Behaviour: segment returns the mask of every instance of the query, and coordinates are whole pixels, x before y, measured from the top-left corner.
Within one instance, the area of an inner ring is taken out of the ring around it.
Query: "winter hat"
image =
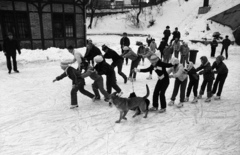
[[[123,50],[129,50],[129,47],[125,46],[124,45]]]
[[[103,57],[100,55],[98,55],[94,57],[94,62],[99,63],[103,61]]]
[[[62,68],[66,68],[70,65],[66,62],[61,62],[60,65]]]
[[[205,65],[207,64],[208,60],[206,56],[203,56],[199,58],[203,61],[202,64]]]
[[[178,59],[174,57],[171,59],[171,64],[174,65],[179,64],[179,59]]]
[[[158,61],[159,59],[160,58],[156,55],[152,55],[149,60],[151,63],[154,63]]]
[[[216,59],[220,60],[218,61],[223,61],[225,58],[221,55],[217,56]]]
[[[188,71],[192,69],[193,65],[193,62],[189,61],[189,65],[188,63],[186,68]]]

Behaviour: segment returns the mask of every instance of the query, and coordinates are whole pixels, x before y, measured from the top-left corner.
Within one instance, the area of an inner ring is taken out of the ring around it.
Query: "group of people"
[[[221,55],[223,55],[224,50],[225,52],[226,59],[228,59],[228,49],[231,44],[231,40],[229,38],[227,34],[225,37],[225,39],[223,39],[222,44]],[[211,55],[209,56],[214,57],[215,57],[216,49],[218,45],[219,44],[217,40],[219,38],[215,37],[214,37],[210,44],[211,46]]]

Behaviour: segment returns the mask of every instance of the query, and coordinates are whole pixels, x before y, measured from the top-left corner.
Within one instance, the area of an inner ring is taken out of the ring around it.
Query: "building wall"
[[[21,11],[28,12],[29,16],[29,23],[31,31],[31,39],[20,40],[21,48],[28,48],[32,49],[41,48],[57,47],[64,48],[70,45],[77,47],[81,47],[85,46],[86,38],[86,28],[84,24],[84,12],[80,7],[73,4],[56,3],[54,4],[47,4],[39,15],[38,9],[32,4],[24,1],[20,2],[14,2],[14,0],[7,1],[0,1],[0,11],[15,11]],[[76,36],[69,38],[66,37],[59,39],[54,38],[53,36],[52,13],[71,13],[75,14],[75,30]],[[0,44],[2,43],[5,35],[2,27],[2,23],[0,23]],[[40,17],[42,17],[42,24],[40,18]],[[38,5],[38,2],[33,4]],[[42,32],[41,29],[41,24],[42,26]]]

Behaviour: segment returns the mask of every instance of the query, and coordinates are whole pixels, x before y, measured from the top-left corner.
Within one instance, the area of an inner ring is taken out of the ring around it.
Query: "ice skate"
[[[168,106],[173,106],[174,105],[174,101],[171,100],[168,104]]]
[[[198,102],[198,98],[196,97],[194,97],[193,101],[190,103],[197,103]]]

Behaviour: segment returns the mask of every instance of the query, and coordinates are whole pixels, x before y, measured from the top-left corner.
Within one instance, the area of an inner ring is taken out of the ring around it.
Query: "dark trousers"
[[[125,58],[126,64],[127,66],[128,62],[128,58]],[[122,53],[124,53],[123,49],[122,48]]]
[[[215,57],[216,47],[213,47],[212,45],[211,50],[211,57]]]
[[[195,96],[196,98],[198,93],[197,92],[198,88],[199,80],[190,80],[189,84],[188,84],[186,97],[189,97],[192,89],[193,87],[194,98]]]
[[[204,94],[205,88],[207,85],[207,96],[208,98],[212,96],[212,88],[213,80],[209,81],[208,81],[204,79],[201,86],[199,94],[202,95]]]
[[[174,55],[177,59],[179,55],[179,51],[176,50],[174,51]]]
[[[158,106],[158,100],[160,95],[160,99],[161,109],[165,109],[166,107],[166,100],[165,93],[168,87],[169,83],[169,78],[165,78],[167,77],[163,78],[161,81],[160,79],[158,80],[153,93],[153,107],[154,107],[158,108],[159,104]]]
[[[114,61],[112,62],[111,67],[112,65],[114,69],[117,65],[118,70],[118,74],[123,77],[124,81],[125,79],[126,81],[127,77],[122,71],[123,61],[125,60],[122,59],[118,59],[120,60]]]
[[[6,55],[7,67],[10,72],[12,70],[11,59],[12,57],[13,65],[13,70],[16,71],[17,69],[16,55],[17,54],[12,55]]]
[[[177,95],[179,90],[179,86],[180,88],[180,102],[184,102],[185,96],[185,92],[188,79],[187,77],[184,81],[180,81],[177,77],[175,80],[174,87],[171,99],[173,101],[175,101]]]
[[[141,57],[136,58],[138,59],[132,61],[131,63],[129,77],[131,77],[136,78],[136,72],[133,71],[134,68],[137,68],[141,60]]]
[[[110,95],[111,94],[112,88],[117,92],[119,92],[117,93],[121,92],[121,90],[117,84],[117,82],[115,72],[114,72],[109,75],[107,75],[106,79],[106,83],[107,91]]]
[[[224,47],[223,45],[221,52],[221,54],[222,56],[225,49],[226,60],[227,58],[228,60],[228,47]]]
[[[92,88],[95,95],[96,96],[100,97],[99,91],[97,90],[101,90],[100,91],[104,96],[104,97],[108,99],[109,98],[109,94],[107,92],[104,88],[103,83],[103,79],[101,75],[97,80],[96,79],[92,85]]]
[[[87,96],[92,99],[94,96],[93,94],[88,91],[84,89],[84,83],[81,84],[80,83],[77,87],[73,87],[71,91],[71,105],[78,105],[77,98],[77,91],[80,91],[83,95]]]
[[[221,96],[222,91],[223,87],[224,84],[227,77],[228,73],[224,74],[218,74],[214,83],[212,91],[212,94],[215,94],[217,89],[218,86],[218,89],[217,96]]]

